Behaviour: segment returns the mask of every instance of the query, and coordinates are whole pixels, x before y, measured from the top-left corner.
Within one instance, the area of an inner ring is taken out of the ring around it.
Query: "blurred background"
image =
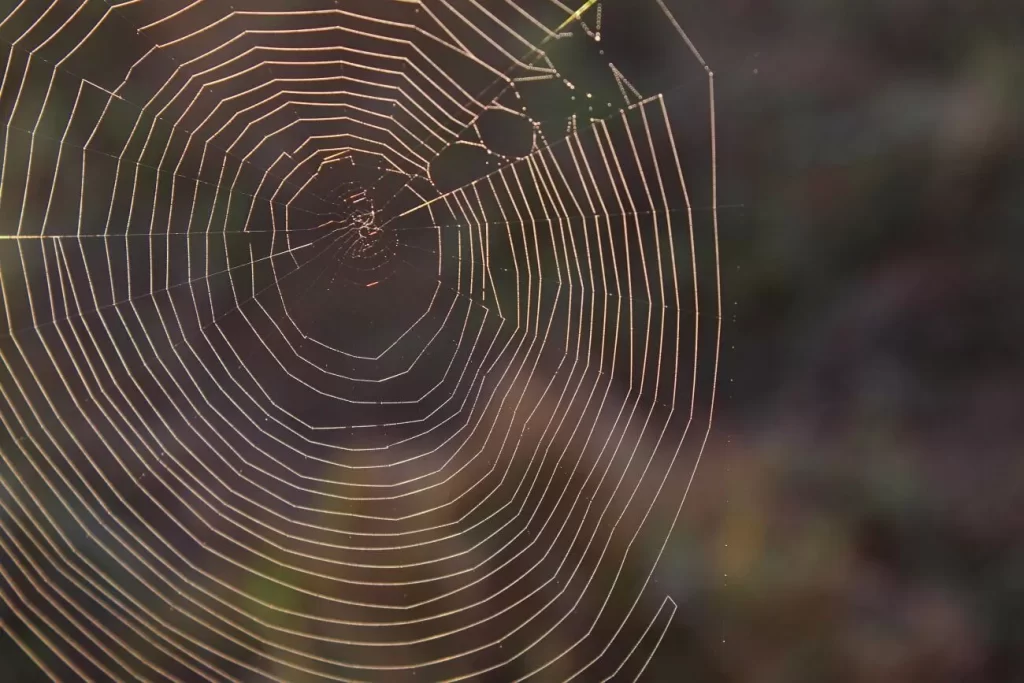
[[[720,683],[1024,681],[1024,459],[1022,381],[1024,212],[1022,134],[1024,111],[1024,9],[997,0],[943,1],[718,0],[674,9],[716,75],[724,342],[714,426],[692,489],[659,568],[658,582],[679,606],[644,680]],[[5,638],[0,680],[35,681],[36,667]],[[675,64],[651,64],[650,82],[677,82]],[[638,23],[633,36],[640,51],[646,35]]]
[[[1024,324],[1021,271],[1024,162],[1021,145],[1024,12],[1003,2],[767,2],[728,0],[695,12],[720,89],[721,190],[722,215],[726,317],[722,394],[711,446],[680,524],[678,543],[702,569],[703,580],[685,590],[693,610],[679,614],[701,641],[696,653],[660,653],[667,666],[701,656],[708,666],[690,681],[1010,681],[1024,677],[1024,504],[1024,460],[1021,343]]]

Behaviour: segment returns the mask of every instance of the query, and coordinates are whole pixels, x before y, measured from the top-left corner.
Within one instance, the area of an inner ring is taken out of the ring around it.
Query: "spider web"
[[[7,433],[0,445],[0,625],[51,678],[93,680],[547,680],[639,678],[671,624],[677,605],[653,579],[710,431],[720,332],[713,75],[664,1],[564,4],[555,0],[235,0],[22,0],[1,13],[3,161],[0,171],[0,293],[6,327],[0,335],[0,417]],[[643,19],[668,66],[655,74],[630,63],[627,26]],[[695,98],[678,84],[700,80],[704,96]],[[690,177],[697,176],[701,199],[691,199]],[[698,121],[702,136],[681,136]]]

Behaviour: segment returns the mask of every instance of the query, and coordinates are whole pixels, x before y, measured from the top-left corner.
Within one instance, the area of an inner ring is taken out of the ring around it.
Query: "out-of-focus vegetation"
[[[1024,676],[1024,556],[1018,542],[1024,528],[1021,401],[1022,277],[1024,156],[1022,152],[1022,13],[1003,3],[902,2],[727,2],[706,11],[722,96],[723,204],[743,203],[743,210],[722,212],[728,324],[717,439],[702,467],[679,542],[704,570],[705,581],[693,591],[688,625],[711,654],[712,670],[694,680],[763,681],[1007,681]],[[665,669],[657,679],[675,680]]]

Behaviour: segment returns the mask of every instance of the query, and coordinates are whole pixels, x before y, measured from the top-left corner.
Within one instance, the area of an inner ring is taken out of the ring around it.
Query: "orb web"
[[[73,680],[581,680],[640,677],[666,632],[678,605],[654,577],[710,430],[720,331],[713,75],[667,3],[480,0],[22,0],[0,13],[2,144],[0,179],[1,419],[6,433],[0,448],[0,626],[49,677]],[[630,54],[629,24],[644,21],[665,69],[643,69]]]

